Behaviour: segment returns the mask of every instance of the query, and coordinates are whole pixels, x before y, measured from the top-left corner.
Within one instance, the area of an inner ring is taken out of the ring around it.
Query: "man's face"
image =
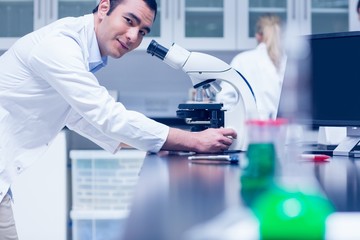
[[[97,19],[95,22],[95,30],[100,50],[102,56],[110,56],[114,58],[119,58],[128,52],[129,52],[139,46],[144,36],[149,32],[152,25],[155,13],[149,8],[143,0],[125,0],[121,3],[112,11],[110,15],[106,15],[109,9],[109,0],[101,0],[99,6],[97,14]]]

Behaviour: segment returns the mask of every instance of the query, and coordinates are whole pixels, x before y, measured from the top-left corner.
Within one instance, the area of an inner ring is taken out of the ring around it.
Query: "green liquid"
[[[325,233],[325,225],[326,219],[334,210],[333,206],[326,198],[319,194],[310,195],[299,191],[290,191],[282,188],[277,185],[274,180],[275,171],[277,166],[277,159],[275,147],[273,143],[253,143],[248,146],[246,155],[248,159],[248,165],[243,171],[240,177],[241,185],[241,196],[244,204],[251,208],[258,219],[260,224],[260,235],[262,240],[305,240],[317,240],[324,239]]]
[[[298,240],[309,239],[313,240],[318,239],[324,239],[326,218],[334,211],[332,204],[325,198],[319,195],[311,195],[296,191],[293,192],[282,189],[278,187],[274,187],[267,191],[257,198],[254,203],[252,208],[260,223],[260,231],[261,239],[274,239],[283,240],[287,239]]]
[[[273,143],[253,143],[248,145],[248,149],[246,155],[248,159],[248,166],[244,170],[241,175],[240,179],[241,185],[241,196],[246,206],[251,206],[255,199],[259,196],[266,190],[273,185],[273,179],[275,171],[276,163],[276,156],[275,147]]]
[[[254,177],[273,176],[275,171],[276,159],[276,154],[275,147],[273,143],[253,143],[248,145],[248,149],[246,155],[248,159],[249,163],[243,174]]]

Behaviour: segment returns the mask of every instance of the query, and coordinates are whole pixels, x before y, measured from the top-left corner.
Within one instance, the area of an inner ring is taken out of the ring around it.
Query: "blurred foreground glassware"
[[[283,156],[286,131],[286,119],[269,119],[265,120],[247,120],[248,142],[249,142],[246,155],[247,165],[243,170],[240,177],[241,189],[241,196],[246,206],[250,206],[256,197],[260,195],[264,191],[273,185],[273,180],[277,170],[280,166],[280,160]]]

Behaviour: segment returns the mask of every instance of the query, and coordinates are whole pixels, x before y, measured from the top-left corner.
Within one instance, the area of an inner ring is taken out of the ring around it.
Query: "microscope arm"
[[[169,50],[165,48],[153,40],[148,47],[147,52],[158,57],[173,68],[183,70],[190,78],[194,87],[194,88],[205,87],[217,91],[221,90],[221,88],[218,84],[218,82],[224,81],[232,85],[238,96],[236,101],[230,108],[226,109],[225,116],[225,127],[235,129],[238,134],[238,140],[237,138],[229,149],[236,150],[246,150],[247,145],[245,123],[249,116],[256,117],[258,113],[256,103],[255,97],[250,85],[245,78],[228,64],[221,60],[211,55],[197,52],[190,52],[174,43]]]

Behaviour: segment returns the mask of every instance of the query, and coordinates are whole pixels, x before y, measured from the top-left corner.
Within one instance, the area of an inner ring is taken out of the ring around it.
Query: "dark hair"
[[[157,5],[156,0],[143,0],[151,10],[153,10],[155,14],[154,17],[154,22],[157,14]],[[107,11],[107,15],[110,15],[113,10],[121,3],[125,0],[110,0],[110,8],[108,12]],[[98,10],[99,5],[98,5],[93,9],[92,13],[96,13]]]
[[[357,4],[357,9],[356,7],[357,13],[360,13],[360,0],[359,0]]]

